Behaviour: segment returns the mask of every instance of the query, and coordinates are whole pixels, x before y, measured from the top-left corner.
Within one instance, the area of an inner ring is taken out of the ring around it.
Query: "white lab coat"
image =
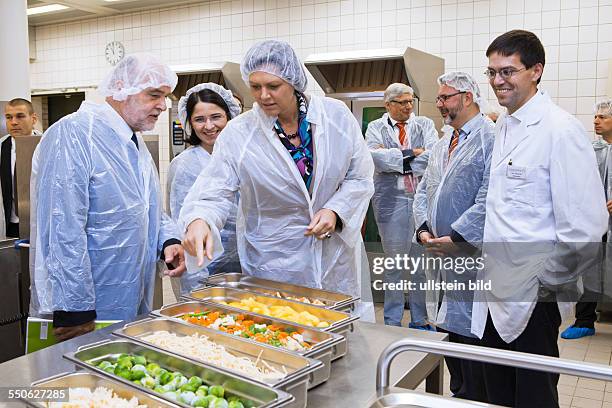
[[[474,302],[472,332],[481,338],[485,328],[488,310],[499,336],[509,343],[516,339],[524,330],[534,309],[540,287],[553,291],[566,284],[573,284],[580,289],[582,278],[575,276],[575,270],[564,270],[563,244],[590,243],[600,242],[606,230],[608,219],[602,185],[591,143],[579,121],[553,103],[546,93],[539,92],[511,117],[504,115],[498,120],[492,158],[484,234],[485,269],[481,275],[485,281],[491,279],[492,290],[483,292],[484,300]],[[572,302],[558,303],[562,317],[572,310]],[[517,127],[515,131],[505,140],[506,131],[509,125]],[[581,256],[583,252],[579,244],[572,256]]]
[[[243,273],[254,276],[336,291],[371,300],[359,312],[369,320],[374,318],[369,285],[368,266],[361,234],[361,228],[373,189],[373,162],[357,122],[344,103],[333,99],[311,96],[307,116],[312,127],[314,157],[312,191],[310,195],[294,161],[273,130],[276,117],[268,117],[257,104],[249,111],[230,121],[218,137],[213,152],[211,163],[202,172],[187,196],[180,214],[179,223],[183,230],[195,219],[204,219],[211,228],[216,250],[220,247],[219,233],[232,207],[235,191],[241,192],[237,220],[238,250]],[[322,208],[332,209],[342,222],[342,229],[333,233],[331,238],[322,240],[304,234],[314,215]]]

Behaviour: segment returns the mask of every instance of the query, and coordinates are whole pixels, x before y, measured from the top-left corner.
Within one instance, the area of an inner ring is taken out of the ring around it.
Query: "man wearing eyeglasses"
[[[432,148],[427,168],[415,194],[414,211],[417,224],[417,241],[429,251],[433,251],[434,259],[440,252],[446,257],[477,259],[481,254],[475,249],[481,247],[485,217],[485,207],[489,178],[489,169],[494,139],[494,126],[488,117],[481,112],[484,102],[478,84],[472,76],[463,72],[450,72],[438,77],[439,90],[436,104],[446,123],[452,127],[452,132],[446,135]],[[449,333],[449,341],[465,344],[477,344],[478,340],[471,332],[471,321],[473,290],[444,291],[441,307],[437,309],[437,301],[433,301],[437,313],[431,314],[432,308],[428,308],[430,320],[436,323],[438,330]],[[486,395],[483,384],[482,364],[454,358],[445,358],[450,374],[450,388],[453,396],[473,400],[486,401]],[[477,268],[456,271],[453,267],[429,268],[425,271],[428,280],[451,282],[461,282],[467,286],[470,280],[476,280]]]
[[[387,111],[380,119],[370,122],[366,132],[366,140],[375,164],[375,173],[374,178],[375,192],[372,198],[372,203],[385,255],[391,257],[408,255],[414,230],[414,222],[412,210],[414,195],[419,179],[426,168],[430,149],[439,138],[432,119],[413,115],[414,90],[406,84],[394,83],[389,85],[384,94],[385,107]],[[384,311],[384,320],[387,325],[400,326],[403,315],[405,300],[403,289],[394,290],[385,290]],[[411,328],[433,330],[427,323],[424,302],[409,298],[411,310]],[[384,279],[386,284],[399,283],[402,279],[402,269],[392,268],[385,271]]]
[[[483,250],[486,261],[481,280],[491,283],[491,289],[473,304],[472,333],[481,338],[483,345],[495,348],[558,357],[559,353],[557,342],[563,312],[571,312],[572,300],[576,302],[581,271],[596,262],[596,254],[607,225],[607,214],[602,183],[598,173],[594,152],[584,129],[578,120],[552,102],[549,96],[538,88],[545,66],[545,51],[539,39],[531,31],[513,30],[496,38],[487,49],[488,67],[485,73],[499,102],[509,112],[498,119],[490,168],[490,179],[487,199]],[[557,391],[558,375],[529,370],[485,364],[485,384],[489,403],[517,407],[558,407]]]
[[[596,103],[594,117],[594,133],[599,136],[597,140],[593,141],[593,146],[597,160],[599,172],[603,183],[606,200],[606,210],[612,216],[612,102],[612,98]],[[561,337],[565,339],[575,339],[595,335],[595,323],[597,319],[596,309],[601,280],[597,279],[594,281],[585,279],[585,291],[582,298],[576,305],[575,322],[561,333]],[[610,251],[606,248],[606,257],[604,258],[603,269],[604,274],[610,270],[610,262],[612,258]],[[608,222],[608,229],[602,239],[604,243],[609,242],[612,237],[612,217]],[[603,282],[608,284],[609,277],[604,275]],[[604,293],[610,295],[608,288],[606,286]]]

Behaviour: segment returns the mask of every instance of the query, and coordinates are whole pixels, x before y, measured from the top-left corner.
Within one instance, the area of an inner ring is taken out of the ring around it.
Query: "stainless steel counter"
[[[354,331],[348,335],[349,350],[346,356],[333,362],[331,376],[327,382],[313,389],[308,392],[308,406],[317,407],[363,407],[375,393],[376,366],[378,357],[385,347],[394,341],[410,336],[430,340],[446,340],[447,334],[421,331],[360,322],[356,322]],[[61,372],[75,371],[75,365],[61,357],[67,352],[74,351],[80,346],[109,338],[113,330],[123,327],[124,322],[106,328],[16,359],[0,364],[0,386],[28,386],[33,382]],[[392,385],[405,388],[416,388],[425,378],[427,391],[442,394],[443,370],[441,366],[442,357],[414,352],[407,352],[397,357],[392,367],[390,381]],[[0,402],[0,406],[17,407],[21,404],[7,404]]]

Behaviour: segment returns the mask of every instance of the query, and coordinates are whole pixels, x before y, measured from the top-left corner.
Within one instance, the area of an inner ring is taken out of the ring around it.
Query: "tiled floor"
[[[566,375],[561,375],[558,388],[561,408],[612,408],[612,382],[607,383],[603,381],[587,379]],[[610,365],[612,354],[612,321],[609,320],[605,323],[596,323],[596,335],[576,340],[567,340],[559,339],[560,357],[581,361]],[[164,304],[173,303],[175,299],[169,280],[164,278]],[[445,368],[444,385],[444,395],[450,395],[449,384],[450,375]],[[383,316],[382,305],[376,305],[376,317],[378,322],[383,323]],[[403,325],[407,327],[409,319],[408,310],[404,317]],[[574,321],[567,321],[562,324],[561,331],[565,328]],[[417,388],[425,393],[424,382]]]
[[[558,387],[560,408],[612,408],[612,382],[607,383],[603,381],[587,379],[566,375],[561,375]],[[566,340],[559,338],[560,354],[562,358],[608,365],[611,365],[612,349],[612,322],[607,315],[608,319],[605,323],[596,323],[596,335],[575,340]],[[444,395],[450,395],[449,383],[450,375],[445,367],[444,386]],[[377,322],[383,322],[382,308],[377,305],[376,310]],[[403,325],[407,326],[409,319],[409,310],[404,316]],[[561,325],[562,331],[574,320],[568,320]],[[417,388],[424,392],[424,383]]]

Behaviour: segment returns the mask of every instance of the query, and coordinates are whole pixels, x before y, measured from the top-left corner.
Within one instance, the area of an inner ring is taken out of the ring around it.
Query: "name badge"
[[[513,165],[508,165],[507,168],[507,174],[506,174],[508,178],[525,180],[527,177],[527,171],[526,167],[517,166]]]

